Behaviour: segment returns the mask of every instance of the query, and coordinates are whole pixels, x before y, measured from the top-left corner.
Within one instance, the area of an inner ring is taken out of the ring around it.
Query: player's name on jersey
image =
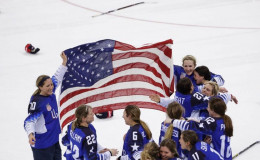
[[[70,134],[71,138],[80,143],[82,139],[82,137],[75,133],[71,130],[70,129]]]

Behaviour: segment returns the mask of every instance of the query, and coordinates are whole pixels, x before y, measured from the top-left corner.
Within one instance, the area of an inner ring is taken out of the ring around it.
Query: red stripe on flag
[[[166,108],[158,104],[150,102],[144,102],[136,101],[134,102],[130,102],[116,103],[108,105],[96,106],[98,107],[93,108],[93,111],[94,113],[105,112],[109,110],[112,110],[123,109],[128,105],[133,105],[133,104],[139,107],[139,108],[143,108],[154,109],[159,110],[165,112],[166,110]],[[64,126],[75,119],[75,116],[73,115],[71,115],[62,122],[61,126],[64,128]]]
[[[70,93],[69,93],[60,100],[60,107],[64,103],[69,99],[73,97],[78,95],[79,94],[90,91],[97,89],[102,88],[109,86],[113,84],[119,83],[126,82],[138,81],[147,82],[153,85],[162,89],[166,88],[165,87],[165,86],[153,80],[152,78],[142,75],[134,74],[136,75],[128,75],[116,78],[111,80],[105,84],[97,88],[81,89],[74,91]]]
[[[170,77],[170,68],[167,67],[164,63],[160,61],[159,56],[155,54],[147,52],[128,52],[126,53],[113,54],[112,56],[112,60],[115,61],[121,59],[126,59],[134,57],[143,57],[148,58],[154,60],[154,62],[158,64],[161,69],[168,78]],[[145,67],[138,67],[141,68],[145,68],[149,65],[147,63]],[[134,64],[140,64],[137,62],[135,63],[131,63]]]
[[[66,113],[82,104],[86,104],[97,101],[111,98],[116,97],[126,96],[133,95],[146,95],[148,96],[152,94],[157,94],[163,97],[163,95],[158,92],[157,92],[153,90],[142,88],[132,88],[128,89],[119,89],[114,91],[104,92],[99,94],[95,94],[95,95],[83,98],[69,105],[61,111],[60,115],[61,119]],[[94,106],[92,107],[96,107],[98,106]]]

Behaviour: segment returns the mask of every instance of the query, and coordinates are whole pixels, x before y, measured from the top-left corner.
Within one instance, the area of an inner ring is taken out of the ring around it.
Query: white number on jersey
[[[226,136],[227,135],[223,135],[220,137],[221,143],[221,148],[220,153],[222,157],[229,158],[230,157],[232,153],[231,148],[230,146],[227,146],[226,156],[224,155],[225,145],[225,141],[227,137],[227,142],[230,142],[230,137]]]
[[[198,153],[196,151],[193,155],[192,153],[192,158],[195,160],[199,160],[200,159]]]
[[[36,102],[32,102],[28,105],[30,105],[30,110],[35,110],[36,106]]]
[[[204,120],[208,123],[206,124],[209,124],[215,121],[212,117],[208,117],[207,119]]]
[[[91,135],[90,135],[86,137],[87,143],[89,145],[94,144],[92,143],[96,143],[95,135],[93,134]]]
[[[77,146],[72,144],[72,142],[70,142],[70,146],[72,147],[71,150],[75,153],[71,155],[73,156],[72,157],[75,159],[79,158],[79,148]]]
[[[136,131],[134,132],[133,133],[133,137],[132,135],[133,139],[133,140],[137,140],[137,136],[138,138],[137,133]]]

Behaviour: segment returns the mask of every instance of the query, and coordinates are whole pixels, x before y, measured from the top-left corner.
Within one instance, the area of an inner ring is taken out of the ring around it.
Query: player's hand
[[[150,95],[149,98],[153,101],[157,103],[161,102],[160,101],[160,96],[156,94],[152,94],[154,95]]]
[[[112,154],[112,156],[117,156],[118,152],[118,150],[116,149],[110,149],[110,151]]]
[[[233,95],[231,93],[231,101],[234,101],[235,104],[238,104],[238,102],[237,98]]]
[[[36,140],[33,133],[30,133],[29,136],[29,143],[30,145],[34,145]]]
[[[67,57],[65,53],[63,51],[60,56],[61,56],[62,60],[63,60],[62,65],[66,66],[67,62]]]
[[[219,92],[224,93],[228,92],[228,90],[224,87],[219,87]]]
[[[99,151],[100,154],[105,152],[110,150],[106,148],[103,149]]]

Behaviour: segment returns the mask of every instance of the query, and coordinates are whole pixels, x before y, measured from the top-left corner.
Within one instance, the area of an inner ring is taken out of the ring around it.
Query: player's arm
[[[227,92],[225,93],[219,93],[218,96],[220,98],[227,104],[229,101],[234,101],[235,104],[239,103],[238,102],[237,98],[233,95]]]
[[[31,101],[28,107],[28,110],[29,114],[25,120],[24,121],[24,128],[27,134],[29,139],[29,143],[32,145],[34,145],[36,140],[35,137],[36,125],[35,127],[36,122],[40,119],[41,115],[42,117],[43,115],[38,106],[36,101]]]
[[[196,131],[194,132],[199,132],[204,134],[211,135],[215,130],[217,126],[216,121],[214,118],[210,117],[209,117],[204,120],[199,121],[201,122],[196,122],[191,120],[189,123],[189,129]]]
[[[56,88],[60,85],[66,72],[68,68],[66,65],[67,63],[67,57],[63,51],[61,54],[62,61],[63,59],[62,63],[56,71],[52,77],[52,82],[53,80],[54,87],[53,91],[55,92]]]
[[[221,75],[218,75],[211,72],[211,81],[216,82],[219,86],[223,86],[225,82],[225,81]]]

